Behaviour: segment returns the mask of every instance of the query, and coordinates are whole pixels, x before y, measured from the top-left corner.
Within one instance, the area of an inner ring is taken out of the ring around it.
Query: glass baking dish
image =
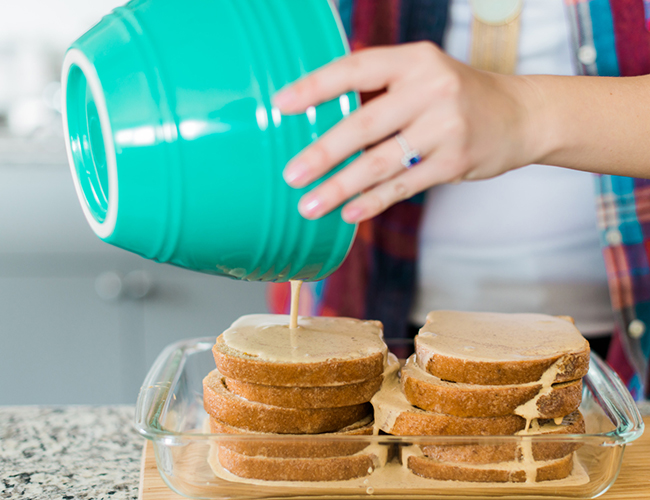
[[[643,433],[643,422],[634,401],[618,377],[597,356],[592,355],[589,372],[584,381],[581,409],[586,423],[586,433],[560,436],[538,435],[530,437],[512,436],[341,436],[323,435],[293,436],[271,435],[264,437],[206,433],[207,415],[203,408],[202,393],[202,380],[215,366],[211,351],[215,337],[183,340],[168,346],[156,360],[145,379],[137,401],[135,427],[145,437],[153,441],[157,465],[163,479],[172,490],[189,498],[208,499],[312,498],[317,497],[355,498],[362,497],[425,499],[538,498],[595,498],[610,487],[618,475],[625,446]],[[415,475],[400,464],[400,456],[415,445],[458,446],[518,446],[526,439],[532,440],[534,446],[561,445],[575,448],[573,473],[568,479],[533,483],[479,483],[425,479]],[[289,446],[294,445],[313,448],[333,446],[355,447],[359,449],[372,445],[374,468],[366,477],[344,481],[303,482],[297,483],[274,481],[245,480],[221,470],[218,477],[208,463],[219,445],[235,449],[253,449],[257,447]]]

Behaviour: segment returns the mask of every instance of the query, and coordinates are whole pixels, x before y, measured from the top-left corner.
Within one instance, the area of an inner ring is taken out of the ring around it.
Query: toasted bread
[[[516,415],[507,415],[496,417],[461,417],[422,410],[411,405],[401,389],[398,374],[400,363],[391,353],[388,358],[388,364],[381,389],[371,400],[375,413],[375,421],[378,428],[387,433],[397,435],[508,435],[524,429],[526,422],[524,418]]]
[[[357,454],[338,457],[316,458],[275,458],[259,456],[249,456],[237,453],[226,447],[218,446],[217,458],[222,468],[233,474],[244,478],[271,481],[332,481],[345,480],[362,477],[372,473],[378,462],[377,456],[373,453],[363,451]]]
[[[286,408],[249,401],[228,391],[225,384],[225,378],[218,370],[214,370],[203,380],[203,388],[204,408],[209,415],[220,421],[232,426],[258,432],[265,432],[285,434],[312,434],[337,431],[363,419],[371,413],[371,406],[367,403],[335,408],[314,408],[306,409]]]
[[[334,386],[359,383],[381,376],[387,349],[382,339],[382,324],[377,321],[363,321],[349,318],[299,317],[299,328],[290,330],[288,316],[278,315],[248,315],[236,320],[231,327],[218,337],[213,352],[216,364],[220,372],[230,379],[245,382],[270,386],[311,387]]]
[[[526,464],[517,461],[492,464],[466,464],[447,462],[442,462],[420,455],[412,455],[406,457],[407,466],[411,471],[420,476],[432,479],[477,482],[527,482]],[[530,471],[534,477],[534,482],[564,479],[571,474],[573,467],[573,453],[558,459],[540,462],[533,462],[530,467]]]
[[[287,441],[282,441],[267,438],[278,434],[260,433],[254,433],[250,431],[225,424],[211,417],[210,422],[210,429],[213,434],[242,434],[259,437],[259,440],[247,440],[219,441],[219,446],[225,447],[235,452],[243,455],[282,458],[321,458],[352,455],[367,447],[367,442],[357,441],[344,441],[336,438],[342,436],[350,436],[371,435],[373,431],[373,421],[371,415],[364,419],[340,430],[335,432],[308,436],[302,435],[282,435]],[[317,441],[311,438],[316,435]],[[330,440],[326,439],[328,437],[335,438]]]
[[[250,401],[254,401],[276,406],[292,408],[330,408],[354,405],[368,402],[381,386],[383,376],[379,376],[359,383],[334,386],[314,387],[302,387],[270,386],[240,381],[226,378],[225,383],[228,390]]]
[[[459,383],[489,385],[510,385],[537,382],[550,366],[557,362],[558,368],[554,383],[581,379],[587,372],[589,361],[589,345],[568,317],[557,317],[538,314],[521,314],[478,313],[450,311],[432,311],[427,317],[427,321],[416,338],[415,347],[419,365],[426,371],[440,379]]]
[[[445,414],[426,411],[412,407],[398,413],[392,425],[385,425],[379,428],[388,434],[413,436],[422,435],[510,435],[524,429],[526,423],[524,418],[514,415],[509,415],[497,417],[458,417]]]
[[[417,365],[415,356],[411,356],[402,369],[401,378],[402,388],[407,399],[412,405],[425,410],[463,417],[495,417],[513,414],[518,407],[535,397],[543,386],[540,382],[508,385],[484,385],[448,382],[426,372]],[[554,384],[549,393],[544,395],[537,400],[537,418],[553,418],[565,416],[576,410],[581,402],[582,388],[582,380],[578,379]]]
[[[441,462],[448,462],[482,464],[514,461],[522,459],[522,450],[519,442],[514,440],[510,443],[502,443],[493,445],[487,444],[476,444],[422,445],[422,451],[425,456]],[[532,436],[540,434],[547,435],[557,435],[578,434],[586,432],[584,419],[578,410],[565,417],[561,425],[557,425],[551,420],[542,420],[537,427],[526,433],[525,436]],[[533,457],[535,461],[542,461],[558,459],[570,454],[579,447],[578,443],[570,441],[557,441],[537,440],[531,443]]]

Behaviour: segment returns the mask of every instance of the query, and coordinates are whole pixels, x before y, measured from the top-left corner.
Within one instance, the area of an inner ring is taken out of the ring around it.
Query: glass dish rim
[[[611,446],[625,445],[643,435],[644,423],[638,408],[628,390],[615,372],[610,368],[595,353],[591,353],[590,368],[583,381],[615,427],[612,431],[602,433],[522,436],[518,435],[452,436],[412,436],[370,435],[348,436],[322,435],[226,434],[170,431],[162,428],[159,419],[171,402],[169,396],[179,379],[189,354],[211,350],[216,338],[211,336],[180,340],[165,347],[151,367],[145,378],[138,395],[133,427],[146,439],[172,446],[184,444],[188,441],[205,440],[235,441],[240,442],[265,440],[285,442],[289,439],[299,440],[310,439],[313,443],[319,440],[336,441],[358,441],[388,444],[394,443],[405,444],[429,443],[433,440],[461,444],[469,441],[482,443],[509,442],[530,439],[537,441],[567,442],[576,441],[583,443],[596,440],[600,445]],[[389,346],[392,339],[385,339]],[[396,339],[400,344],[404,339]]]

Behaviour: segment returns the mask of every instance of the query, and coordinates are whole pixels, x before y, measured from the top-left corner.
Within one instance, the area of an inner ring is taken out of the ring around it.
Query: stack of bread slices
[[[576,446],[571,442],[550,441],[534,442],[527,437],[539,434],[571,434],[584,432],[584,419],[578,410],[582,393],[582,377],[587,373],[589,361],[589,345],[575,327],[571,318],[531,314],[468,313],[451,311],[434,311],[428,315],[427,322],[415,339],[415,354],[409,358],[399,374],[399,365],[389,366],[383,388],[373,400],[377,425],[387,433],[398,435],[450,435],[461,436],[496,435],[521,435],[521,439],[511,439],[504,443],[484,445],[470,439],[459,444],[413,446],[402,449],[402,462],[415,474],[432,479],[489,482],[533,482],[566,478],[571,473]]]
[[[272,315],[249,315],[239,319],[217,339],[213,352],[217,368],[204,379],[204,407],[210,417],[211,432],[225,434],[246,434],[260,439],[221,441],[213,449],[210,460],[215,472],[219,467],[241,478],[278,481],[322,481],[345,480],[365,476],[372,472],[382,459],[362,442],[320,439],[309,441],[309,435],[331,436],[373,434],[373,413],[369,401],[382,384],[387,348],[383,341],[382,324],[376,321],[361,321],[347,318],[301,317],[298,328],[290,329],[288,316]],[[283,440],[271,438],[283,434]]]

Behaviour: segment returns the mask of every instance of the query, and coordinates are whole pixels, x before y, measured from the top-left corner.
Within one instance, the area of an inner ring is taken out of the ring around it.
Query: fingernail
[[[307,218],[315,218],[319,217],[322,213],[322,200],[315,196],[307,195],[303,197],[299,203],[299,210],[302,215]]]
[[[297,161],[293,161],[287,166],[283,172],[284,179],[290,186],[295,187],[302,187],[302,180],[306,179],[307,171],[306,166],[301,162]]]
[[[354,207],[345,207],[342,212],[342,217],[344,221],[349,223],[353,223],[357,222],[361,218],[363,214],[363,210],[360,208],[352,206]]]
[[[288,88],[280,91],[273,98],[273,104],[282,110],[283,108],[291,106],[291,104],[295,102],[297,97],[296,93],[292,88]]]

